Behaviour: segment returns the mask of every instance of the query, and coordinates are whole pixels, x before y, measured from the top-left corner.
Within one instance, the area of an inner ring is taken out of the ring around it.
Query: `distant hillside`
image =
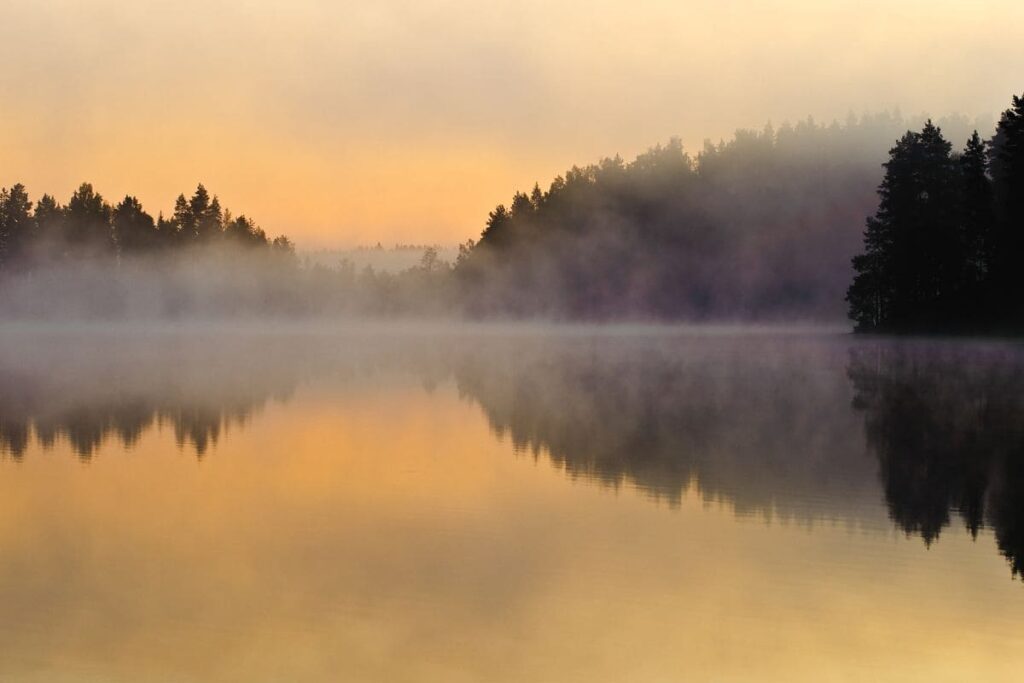
[[[424,253],[429,249],[435,249],[440,260],[450,263],[454,262],[458,254],[458,247],[426,244],[420,245],[408,245],[398,244],[386,247],[378,243],[374,246],[363,246],[346,249],[320,249],[300,252],[300,256],[311,264],[333,269],[346,262],[352,264],[358,272],[370,267],[379,272],[398,273],[420,265]]]
[[[650,150],[628,163],[616,156],[582,168],[574,167],[543,190],[538,186],[492,211],[478,243],[466,245],[454,271],[466,310],[473,315],[531,316],[596,320],[616,318],[777,320],[782,319],[845,320],[844,294],[852,276],[851,259],[859,250],[866,217],[874,212],[885,153],[912,123],[897,115],[882,114],[824,126],[808,121],[760,131],[739,131],[731,141],[706,145],[697,156],[686,154],[677,140]],[[940,121],[950,138],[961,143],[973,130],[972,122],[959,118]]]

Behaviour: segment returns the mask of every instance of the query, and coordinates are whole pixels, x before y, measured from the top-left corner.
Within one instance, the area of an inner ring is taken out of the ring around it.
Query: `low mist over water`
[[[275,681],[283,670],[311,681],[347,677],[446,680],[457,671],[490,680],[622,678],[641,654],[647,671],[695,675],[712,665],[723,679],[814,680],[824,662],[865,672],[1004,673],[1020,663],[1006,646],[1019,635],[1024,526],[1017,505],[1024,483],[1016,456],[1024,442],[1024,350],[1005,342],[878,340],[815,329],[634,327],[294,327],[266,330],[204,326],[179,329],[22,326],[0,332],[0,496],[11,524],[0,529],[0,675],[53,677],[74,671],[100,678]],[[110,659],[98,642],[131,643],[137,632],[147,636]],[[85,632],[75,625],[84,613],[105,614]],[[939,642],[948,658],[921,657]],[[754,659],[717,657],[720,651],[746,652]],[[839,581],[855,600],[830,594]],[[852,627],[855,641],[837,639]]]

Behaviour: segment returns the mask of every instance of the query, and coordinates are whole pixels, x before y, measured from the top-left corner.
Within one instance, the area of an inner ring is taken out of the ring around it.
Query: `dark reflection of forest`
[[[951,522],[951,516],[957,516],[974,536],[983,525],[993,527],[999,548],[1010,562],[1014,574],[1024,571],[1024,361],[1021,349],[992,345],[980,345],[907,343],[896,345],[880,343],[852,349],[848,373],[856,392],[854,407],[863,414],[868,443],[879,464],[880,478],[892,520],[907,533],[920,535],[930,545]]]
[[[502,353],[490,348],[462,355],[453,366],[459,390],[481,405],[495,433],[509,438],[518,451],[547,456],[570,476],[634,488],[674,506],[690,488],[707,500],[726,501],[740,514],[755,513],[809,520],[820,516],[857,517],[856,510],[875,496],[873,464],[865,457],[861,432],[849,407],[851,394],[843,373],[844,346],[792,337],[653,337],[640,338],[563,339],[555,343],[509,343]]]
[[[172,429],[178,444],[202,458],[228,429],[241,427],[270,400],[286,400],[297,387],[311,380],[347,387],[357,376],[372,383],[394,375],[432,391],[452,378],[460,395],[480,406],[496,436],[511,441],[517,452],[548,460],[572,478],[632,489],[675,506],[686,492],[729,504],[739,514],[811,522],[822,519],[866,521],[883,499],[895,525],[930,544],[958,516],[972,534],[989,526],[1015,573],[1024,566],[1024,352],[1008,346],[962,343],[868,342],[842,337],[783,335],[595,335],[582,333],[449,336],[412,335],[382,341],[369,336],[243,335],[114,338],[90,335],[69,346],[66,339],[33,339],[32,345],[0,343],[0,452],[13,459],[23,458],[34,438],[45,449],[62,439],[85,461],[109,440],[131,448],[146,431],[160,426]]]
[[[71,342],[62,335],[7,339],[0,347],[0,452],[18,461],[23,457],[33,439],[46,450],[62,439],[85,462],[108,441],[117,440],[126,448],[132,448],[146,431],[158,427],[171,429],[178,444],[202,458],[228,428],[243,426],[254,412],[272,398],[285,399],[297,383],[295,368],[261,362],[262,356],[252,344],[236,337],[227,340],[171,338],[142,335],[125,340],[103,334],[79,335]]]

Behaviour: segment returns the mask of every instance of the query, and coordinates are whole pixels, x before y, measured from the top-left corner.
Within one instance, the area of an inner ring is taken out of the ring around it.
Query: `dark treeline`
[[[133,195],[112,206],[89,184],[84,182],[64,205],[47,194],[33,202],[23,184],[0,190],[0,316],[9,319],[112,319],[261,316],[436,314],[453,310],[448,264],[440,258],[436,248],[425,248],[418,264],[397,273],[366,267],[359,271],[349,260],[330,265],[297,257],[292,241],[284,235],[272,238],[247,215],[233,216],[201,183],[190,197],[178,196],[172,216],[153,218]]]
[[[292,242],[284,235],[271,239],[250,219],[243,215],[233,217],[230,211],[222,209],[218,197],[212,196],[201,183],[192,196],[178,195],[172,216],[165,219],[161,213],[155,220],[134,196],[127,196],[115,205],[111,205],[88,183],[83,183],[63,206],[51,195],[45,194],[33,204],[23,184],[0,189],[0,267],[6,270],[29,269],[54,262],[103,257],[122,258],[166,250],[183,249],[222,242],[242,246],[293,252]]]
[[[559,175],[544,191],[538,186],[492,211],[479,241],[464,244],[453,267],[436,248],[426,248],[419,263],[396,272],[316,257],[298,258],[288,237],[271,238],[246,215],[234,217],[201,184],[190,197],[179,195],[172,215],[152,217],[133,196],[111,205],[86,183],[63,205],[47,194],[33,202],[21,184],[0,192],[0,315],[9,318],[112,318],[261,315],[306,316],[447,316],[606,320],[843,320],[844,295],[855,273],[850,262],[860,247],[863,219],[877,204],[878,170],[889,144],[908,127],[899,115],[881,114],[821,126],[812,121],[738,134],[691,157],[676,140],[652,149],[628,163],[617,157]],[[934,125],[903,137],[896,149],[907,151],[908,163],[889,161],[890,176],[926,157],[941,166],[933,186],[912,202],[922,206],[912,225],[932,225],[931,215],[973,229],[967,253],[949,246],[961,238],[934,238],[919,250],[918,228],[907,229],[885,204],[869,230],[869,253],[854,262],[862,274],[850,290],[851,312],[861,329],[897,329],[880,311],[912,310],[921,326],[949,307],[985,311],[967,304],[977,293],[999,292],[1005,299],[989,296],[991,310],[1003,310],[1021,288],[998,238],[1009,244],[1019,219],[1019,114],[1006,113],[990,147],[973,136],[964,155],[952,156]],[[954,268],[951,252],[962,255],[955,291],[937,296],[942,305],[920,305],[926,286],[901,299],[891,272],[922,263],[948,274]],[[894,233],[913,237],[897,250],[908,258],[882,258],[870,244],[887,244]],[[967,139],[972,126],[963,118],[940,122],[955,139]]]
[[[857,274],[847,293],[850,315],[859,331],[898,332],[1024,332],[1024,270],[1020,267],[1024,252],[1024,97],[1013,97],[1012,107],[1003,113],[993,137],[986,142],[976,131],[957,154],[939,127],[928,121],[920,132],[908,131],[891,150],[879,190],[880,202],[876,215],[869,219],[864,236],[864,252],[852,261]]]
[[[469,313],[599,320],[624,317],[658,319],[812,319],[841,321],[844,317],[843,296],[853,274],[849,261],[858,249],[863,218],[873,210],[879,169],[889,142],[906,130],[907,122],[896,114],[851,118],[844,124],[819,125],[811,121],[759,131],[739,131],[731,141],[707,145],[693,158],[675,141],[652,149],[628,163],[617,157],[570,171],[554,180],[547,189],[515,194],[509,206],[500,205],[492,212],[479,242],[465,246],[454,273]],[[966,120],[950,119],[946,124],[966,136],[971,132]]]
[[[201,183],[190,197],[178,196],[172,216],[153,218],[133,195],[112,205],[88,183],[83,183],[63,205],[47,193],[34,202],[22,184],[0,190],[0,314],[7,318],[52,318],[56,319],[171,316],[234,313],[246,310],[265,312],[289,307],[287,273],[295,268],[294,246],[286,236],[271,238],[246,215],[233,216]]]

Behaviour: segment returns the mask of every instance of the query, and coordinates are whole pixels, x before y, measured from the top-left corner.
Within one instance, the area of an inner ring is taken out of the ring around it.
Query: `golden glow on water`
[[[678,681],[910,681],[1015,680],[1024,664],[1024,591],[984,531],[976,541],[952,527],[930,548],[891,530],[881,502],[858,523],[766,523],[763,516],[737,517],[728,504],[706,504],[691,490],[675,509],[624,485],[617,490],[567,476],[545,458],[514,453],[508,439],[496,439],[476,404],[459,397],[449,381],[428,392],[415,383],[382,382],[339,390],[326,383],[303,386],[288,402],[271,402],[243,427],[233,426],[201,459],[175,445],[171,429],[150,430],[128,451],[111,439],[83,465],[60,439],[50,452],[32,444],[21,460],[0,461],[0,675],[3,681]]]

